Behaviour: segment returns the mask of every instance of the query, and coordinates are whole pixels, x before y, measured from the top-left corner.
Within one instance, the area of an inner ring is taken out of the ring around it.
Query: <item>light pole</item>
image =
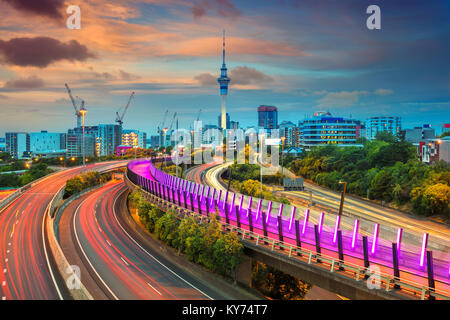
[[[82,147],[83,165],[83,173],[85,173],[85,152],[85,116],[87,112],[83,105],[79,112],[81,113],[82,117],[82,126],[83,130],[82,141]]]
[[[259,140],[260,150],[260,180],[261,192],[263,191],[262,176],[262,168],[263,160],[262,162],[263,152],[263,141],[264,135],[262,134],[259,135],[260,141]]]
[[[343,209],[345,196],[347,184],[347,182],[343,181],[339,181],[339,184],[344,184],[344,189],[341,195],[341,199],[339,211],[339,216],[341,216],[343,212]]]
[[[284,146],[284,142],[286,138],[287,137],[281,137],[282,144],[281,151],[281,162],[282,160],[281,169],[281,184],[283,180],[283,170],[284,166],[283,165],[284,162],[282,161],[284,160],[283,155]]]

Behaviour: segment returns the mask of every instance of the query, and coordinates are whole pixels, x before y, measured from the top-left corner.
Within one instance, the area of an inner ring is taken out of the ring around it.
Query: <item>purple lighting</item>
[[[324,212],[321,212],[319,217],[319,221],[318,230],[319,234],[321,233],[323,224]]]
[[[340,222],[340,218],[342,218],[338,215],[337,214],[336,219],[334,233],[333,239],[333,243],[336,243],[337,239],[337,235],[339,228]]]
[[[291,215],[289,225],[289,231],[291,230],[293,221],[295,217],[296,207],[293,206],[291,211]]]
[[[248,218],[251,211],[252,201],[252,197],[249,197],[247,208],[247,216]]]
[[[214,205],[214,201],[215,197],[216,189],[213,189],[213,191],[211,199],[210,206],[213,206]]]
[[[305,213],[303,226],[302,230],[302,234],[305,234],[306,229],[308,222],[309,214],[310,210],[308,209],[306,209]]]
[[[232,200],[232,201],[229,212],[231,213],[234,207],[235,203],[235,193],[233,193]]]
[[[200,201],[202,201],[204,192],[204,187],[202,184],[200,194]]]
[[[283,203],[280,203],[279,207],[278,216],[281,217],[283,212]],[[278,218],[277,221],[277,226],[279,225],[278,222]]]
[[[272,201],[269,201],[267,209],[266,223],[270,222],[269,221],[269,218],[271,213],[272,203]]]
[[[423,267],[424,265],[424,263],[426,251],[428,239],[428,233],[424,233],[423,236],[422,246],[420,260],[420,267]]]
[[[262,202],[262,201],[261,197],[258,202],[256,217],[255,221],[259,221],[258,220],[260,214]]]
[[[239,212],[242,208],[243,200],[243,198],[244,200],[243,195],[240,196],[239,205]]]
[[[397,244],[397,251],[400,252],[400,248],[402,236],[402,228],[398,228],[397,234],[397,238],[396,242]]]
[[[359,220],[357,219],[355,219],[353,231],[352,241],[351,246],[353,250],[355,248],[357,236],[359,224]]]
[[[373,235],[372,246],[371,253],[374,254],[375,254],[376,247],[378,239],[379,231],[379,225],[377,222],[374,226],[374,231]]]

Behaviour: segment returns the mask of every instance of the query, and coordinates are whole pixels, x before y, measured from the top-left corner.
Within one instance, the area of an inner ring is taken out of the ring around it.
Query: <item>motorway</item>
[[[402,212],[365,201],[347,195],[345,199],[343,217],[341,221],[341,228],[347,230],[352,230],[354,218],[360,219],[359,226],[362,234],[371,235],[373,231],[373,226],[375,222],[381,225],[380,232],[380,236],[391,241],[396,241],[397,232],[397,228],[403,228],[403,235],[402,240],[406,244],[417,247],[421,246],[422,235],[425,231],[430,235],[428,243],[428,248],[434,250],[435,257],[438,257],[443,260],[448,260],[450,256],[450,230],[447,226],[428,220],[410,216]],[[336,212],[338,211],[340,202],[340,194],[306,182],[305,186],[308,191],[281,191],[281,187],[273,193],[287,198],[297,207],[305,210],[310,207],[305,205],[305,201],[309,201],[309,190],[313,191],[313,201]],[[231,164],[229,163],[223,164],[211,167],[200,166],[192,168],[189,172],[197,183],[205,183],[215,188],[225,190],[219,181],[222,170]],[[310,220],[317,222],[321,211],[313,206],[310,211]],[[325,214],[324,219],[324,225],[333,226],[335,222],[335,215],[329,214]],[[203,180],[197,179],[197,177],[204,177]]]
[[[223,164],[215,167],[209,167],[200,166],[192,168],[189,172],[190,176],[198,183],[205,183],[219,189],[226,190],[220,182],[220,173],[228,164]],[[408,238],[404,236],[402,245],[404,258],[408,255],[412,255],[412,259],[414,262],[414,252],[418,253],[417,245],[420,245],[420,240],[414,239],[410,235]],[[439,240],[438,247],[442,250],[444,247],[444,251],[434,251],[434,258],[436,263],[448,261],[448,246],[443,247],[442,243],[448,243],[449,237],[442,236]],[[353,217],[344,217],[341,221],[341,228],[343,229],[352,230],[353,224]],[[414,228],[410,228],[413,222],[406,223],[404,226],[402,223],[404,219],[398,219],[396,226],[401,225],[408,231],[412,233],[417,230]],[[379,236],[389,234],[390,222],[381,223],[383,229]],[[320,211],[313,212],[312,209],[310,217],[310,222],[317,223],[318,218]],[[328,221],[328,225],[333,226],[334,222],[334,215],[325,215],[324,224]],[[411,269],[411,273],[406,277],[415,282],[421,282],[420,277],[416,277]],[[366,228],[366,232],[360,232],[370,235],[370,232],[373,227],[373,223],[370,218],[365,223],[372,226],[372,228]],[[444,280],[444,281],[438,285],[444,290],[448,290],[448,282]],[[395,236],[393,236],[394,239],[387,238],[383,241],[386,245],[390,245],[389,241],[395,241]],[[406,219],[413,220],[415,224],[419,224],[420,220],[416,220],[407,217]],[[383,210],[379,213],[382,218],[379,219],[385,218]],[[362,209],[358,216],[364,216],[364,212]],[[417,232],[417,238],[420,238],[421,234]],[[354,199],[350,199],[349,203],[353,203]],[[283,194],[293,194],[290,192],[286,192]],[[364,206],[371,207],[366,204],[363,203]],[[433,236],[437,233],[429,233]],[[388,268],[383,271],[389,272]],[[252,207],[254,207],[255,202],[254,200]],[[376,212],[377,208],[372,209]],[[198,177],[203,177],[202,179],[198,179]],[[347,201],[346,203],[346,211],[347,209]],[[392,214],[388,212],[386,215]],[[410,245],[415,243],[415,246]],[[402,277],[405,278],[406,274]]]
[[[46,249],[43,222],[47,207],[53,197],[65,184],[66,180],[80,173],[82,168],[78,167],[53,174],[38,182],[3,209],[0,212],[0,296],[2,300],[17,299],[49,300],[62,299],[64,293],[58,288],[57,278],[54,274],[55,270],[50,264],[49,253]],[[119,165],[109,162],[88,165],[86,170],[98,170]]]
[[[150,300],[199,299],[230,299],[229,295],[188,274],[170,262],[162,255],[160,250],[155,251],[143,241],[125,220],[126,206],[119,206],[123,201],[124,194],[128,189],[121,179],[106,185],[82,197],[71,205],[65,210],[60,223],[61,245],[66,256],[71,264],[80,266],[82,281],[95,299],[146,299]]]

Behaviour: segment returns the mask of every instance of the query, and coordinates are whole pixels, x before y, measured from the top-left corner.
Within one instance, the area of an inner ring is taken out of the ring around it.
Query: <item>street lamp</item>
[[[341,216],[343,212],[344,200],[346,191],[347,183],[348,182],[343,181],[339,181],[339,184],[344,184],[344,189],[341,195],[341,199],[339,211],[339,216]]]
[[[83,137],[82,135],[82,147],[83,165],[83,173],[85,173],[85,136],[85,116],[87,112],[88,111],[84,108],[84,104],[79,111],[81,113],[82,117]]]
[[[259,142],[260,148],[260,180],[261,192],[263,191],[262,176],[262,168],[263,146],[263,142],[264,134],[260,134],[259,136],[260,140]]]
[[[282,160],[281,169],[281,181],[283,181],[283,169],[284,167],[283,162],[284,164],[283,159],[284,161],[283,154],[284,146],[284,142],[286,138],[286,137],[282,136],[284,137],[281,137],[282,144],[281,151],[281,162]]]

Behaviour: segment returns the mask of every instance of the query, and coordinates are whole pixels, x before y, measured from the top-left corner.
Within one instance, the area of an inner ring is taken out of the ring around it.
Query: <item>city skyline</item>
[[[254,2],[213,1],[209,2],[159,1],[151,0],[123,4],[118,1],[81,2],[82,22],[80,30],[70,30],[65,27],[66,16],[63,1],[54,1],[52,6],[43,6],[39,9],[0,2],[0,103],[2,107],[1,136],[7,131],[40,131],[63,132],[76,125],[72,107],[64,88],[65,81],[70,84],[74,94],[83,98],[89,111],[86,124],[114,123],[116,111],[124,107],[131,91],[136,91],[136,96],[124,120],[124,129],[137,129],[153,135],[163,117],[160,111],[167,109],[178,114],[179,126],[188,128],[196,118],[199,108],[203,123],[216,124],[221,105],[217,82],[222,56],[222,29],[227,29],[227,62],[231,79],[226,112],[243,127],[256,125],[258,105],[275,105],[279,110],[279,119],[296,122],[319,110],[329,111],[334,115],[364,120],[372,116],[391,115],[402,117],[403,128],[409,128],[429,123],[438,131],[449,115],[449,80],[445,68],[450,46],[443,40],[449,36],[449,23],[444,18],[439,28],[432,23],[447,11],[449,4],[443,1],[425,4],[415,0],[407,6],[385,2],[380,3],[383,19],[382,30],[368,30],[365,26],[367,1],[351,1],[347,4],[286,1],[277,6],[272,1],[262,1],[258,7]],[[55,53],[35,54],[41,44],[54,49]],[[412,21],[419,13],[421,22]]]

